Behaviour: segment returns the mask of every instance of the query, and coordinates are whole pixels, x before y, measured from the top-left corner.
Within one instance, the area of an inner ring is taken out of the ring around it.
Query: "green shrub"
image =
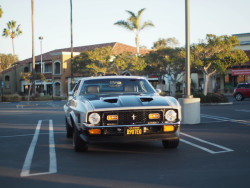
[[[193,94],[195,98],[199,98],[201,99],[201,103],[223,103],[228,102],[228,100],[226,96],[222,94],[216,93],[208,93],[206,96],[202,93],[195,93]]]
[[[21,101],[21,97],[17,94],[13,94],[11,95],[4,95],[3,97],[3,101],[6,102],[17,102]]]

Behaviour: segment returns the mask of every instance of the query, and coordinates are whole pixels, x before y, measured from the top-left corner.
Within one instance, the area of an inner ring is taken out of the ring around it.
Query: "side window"
[[[237,87],[240,88],[246,88],[245,85],[246,84],[241,84]]]
[[[74,92],[73,96],[76,96],[78,89],[80,85],[81,81],[78,81],[77,85],[73,88],[73,94]]]
[[[248,84],[247,83],[246,88],[250,89],[250,84]]]

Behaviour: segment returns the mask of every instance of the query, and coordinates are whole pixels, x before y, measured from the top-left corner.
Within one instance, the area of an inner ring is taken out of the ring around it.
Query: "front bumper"
[[[170,124],[169,123],[161,124],[148,124],[132,125],[128,125],[106,126],[94,126],[92,127],[84,126],[84,128],[79,130],[80,136],[82,140],[88,143],[103,142],[130,142],[145,141],[166,140],[174,140],[179,139],[180,133],[180,122],[176,122],[178,123],[174,123]],[[132,127],[137,127],[137,128],[142,130],[140,134],[127,134],[127,129],[131,128]],[[165,125],[172,125],[174,126],[174,130],[169,132],[164,132],[163,130],[163,126]],[[89,133],[90,128],[91,129],[100,129],[102,133],[95,135],[93,135]]]

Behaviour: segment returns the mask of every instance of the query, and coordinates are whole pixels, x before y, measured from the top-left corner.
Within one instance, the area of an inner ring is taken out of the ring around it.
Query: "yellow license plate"
[[[139,127],[128,127],[127,130],[127,135],[141,135],[142,133],[142,129]]]

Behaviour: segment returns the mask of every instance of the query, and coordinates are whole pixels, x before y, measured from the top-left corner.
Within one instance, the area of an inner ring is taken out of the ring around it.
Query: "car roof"
[[[250,83],[240,83],[237,85],[243,85],[250,84]]]
[[[106,79],[146,79],[145,77],[137,76],[100,76],[96,77],[88,77],[80,79],[80,80],[84,81],[89,80]]]

